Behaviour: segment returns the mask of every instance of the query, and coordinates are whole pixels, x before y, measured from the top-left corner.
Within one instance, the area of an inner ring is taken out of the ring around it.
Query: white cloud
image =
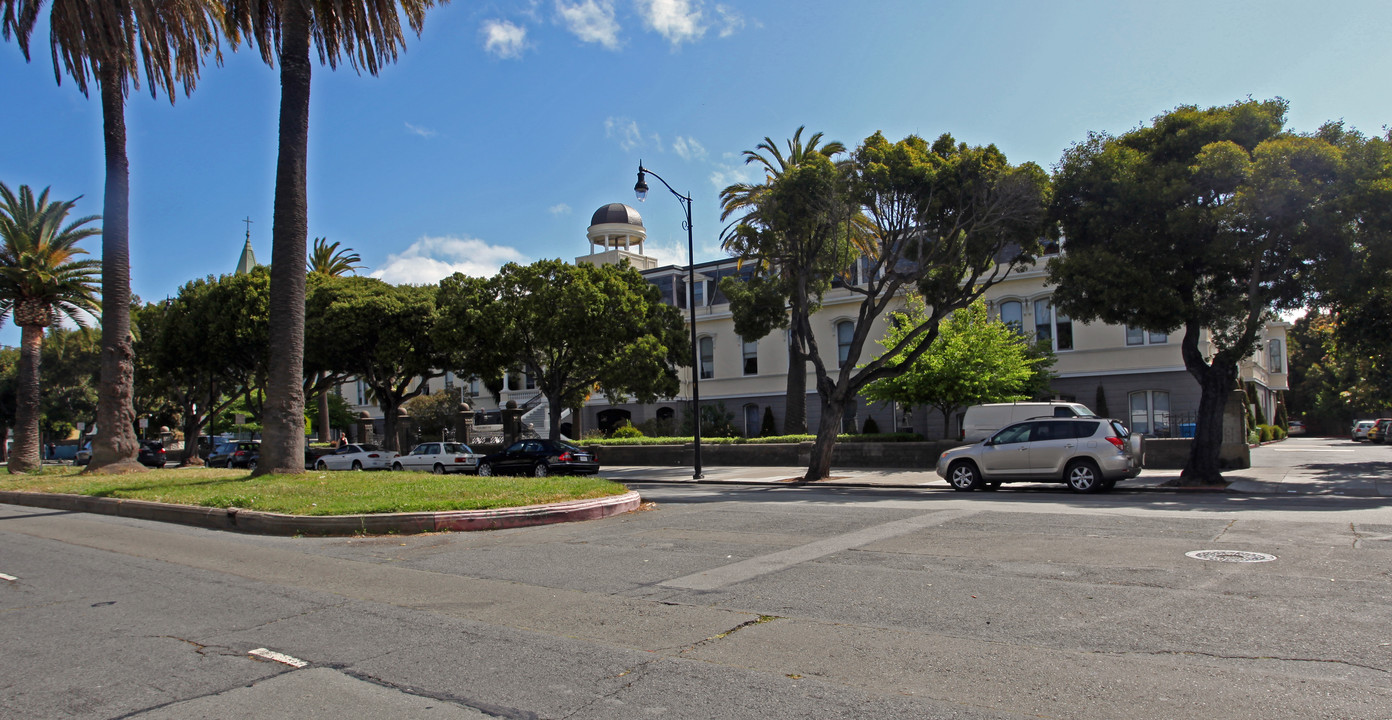
[[[659,267],[670,265],[685,267],[688,262],[688,252],[684,241],[672,241],[666,244],[655,243],[650,237],[644,244],[644,254],[657,259]]]
[[[484,37],[484,47],[485,51],[501,59],[513,59],[520,58],[526,46],[526,29],[509,21],[493,19],[484,21],[482,30]]]
[[[567,215],[571,213],[573,209],[567,204],[561,203],[556,205],[552,206],[547,209],[547,212],[553,215]]]
[[[673,145],[673,149],[683,160],[704,159],[707,155],[707,151],[698,141],[693,138],[678,136]]]
[[[568,31],[584,42],[597,43],[612,51],[620,48],[619,36],[620,27],[616,20],[613,5],[609,0],[586,0],[573,4],[560,0],[556,0],[556,10],[559,18]]]
[[[414,125],[406,121],[405,126],[410,133],[426,138],[430,138],[436,136],[438,133],[434,130]]]
[[[716,13],[719,17],[717,24],[719,28],[718,35],[722,38],[729,37],[745,27],[746,22],[742,15],[728,6],[721,4],[716,4],[715,9]]]
[[[717,165],[716,169],[712,171],[710,178],[712,185],[721,190],[730,185],[738,183],[752,183],[760,181],[759,166],[725,162]],[[734,157],[726,154],[725,158],[730,161]]]
[[[698,3],[694,3],[690,0],[638,0],[638,9],[646,27],[659,33],[671,43],[674,48],[682,43],[696,40],[703,36],[707,28],[703,21],[703,13]]]
[[[605,134],[607,138],[616,139],[621,149],[629,151],[643,144],[643,137],[636,121],[621,117],[610,117],[605,119]]]
[[[490,245],[476,238],[428,237],[421,238],[401,253],[389,255],[383,267],[368,274],[393,284],[425,285],[434,283],[457,272],[474,277],[492,277],[507,262],[527,263],[527,258],[514,248]]]

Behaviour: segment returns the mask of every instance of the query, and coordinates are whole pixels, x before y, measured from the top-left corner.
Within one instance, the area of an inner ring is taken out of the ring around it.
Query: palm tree
[[[244,33],[256,42],[266,63],[280,62],[281,95],[277,168],[274,205],[270,300],[270,357],[261,458],[255,474],[303,473],[304,417],[303,363],[306,273],[298,270],[307,252],[307,155],[311,69],[310,46],[313,39],[321,60],[334,69],[343,57],[355,68],[376,75],[383,64],[394,60],[404,41],[399,15],[403,14],[417,35],[422,31],[425,10],[434,5],[436,0],[226,0],[228,29],[235,35]]]
[[[310,252],[307,262],[307,271],[312,274],[316,273],[329,277],[340,277],[350,274],[354,274],[357,269],[363,268],[360,256],[350,248],[339,249],[340,242],[328,243],[326,238],[315,238],[313,248]]]
[[[20,185],[18,197],[0,181],[0,301],[0,317],[11,313],[21,329],[14,449],[8,460],[11,473],[33,471],[41,466],[39,427],[40,383],[40,360],[45,328],[52,325],[56,314],[61,314],[84,326],[88,314],[97,311],[97,276],[101,264],[98,260],[74,258],[87,252],[77,246],[78,241],[102,233],[100,228],[82,226],[99,219],[91,215],[63,224],[76,201],[49,202],[47,188],[36,199],[29,186]]]
[[[363,267],[360,256],[349,248],[339,249],[340,242],[328,243],[326,238],[315,238],[307,263],[308,272],[312,275],[316,274],[326,277],[340,277],[350,274]],[[330,429],[330,413],[328,393],[330,387],[337,378],[320,371],[315,376],[311,389],[316,393],[319,418],[318,427],[318,434],[320,442],[328,442]]]
[[[752,150],[744,150],[745,163],[762,165],[766,179],[760,184],[742,183],[732,184],[721,191],[722,222],[737,214],[739,216],[722,230],[722,248],[741,259],[758,262],[761,270],[784,286],[795,280],[789,273],[794,269],[785,254],[775,247],[780,234],[777,228],[767,228],[768,223],[760,217],[760,209],[769,192],[788,171],[802,164],[814,154],[829,158],[846,151],[843,143],[834,140],[821,145],[822,133],[815,133],[804,142],[800,138],[806,126],[800,126],[787,142],[788,154],[784,155],[773,140],[767,136]],[[789,363],[785,392],[786,401],[783,433],[800,434],[807,432],[806,413],[806,363],[805,342],[800,341],[801,330],[794,326],[788,347]]]
[[[102,353],[97,420],[99,430],[87,472],[133,472],[145,470],[136,461],[139,448],[135,432],[133,352],[130,336],[129,181],[124,108],[129,87],[138,89],[143,75],[153,98],[161,91],[173,102],[175,85],[182,85],[186,95],[192,91],[205,53],[217,49],[220,26],[216,0],[52,0],[50,16],[50,42],[55,73],[60,84],[64,69],[86,96],[89,78],[99,86],[104,128],[105,178],[102,244]],[[13,33],[28,60],[30,37],[45,0],[0,0],[0,29],[7,40]]]

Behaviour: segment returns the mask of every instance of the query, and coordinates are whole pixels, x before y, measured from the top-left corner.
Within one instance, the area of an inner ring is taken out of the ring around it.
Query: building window
[[[744,375],[758,375],[757,341],[744,340],[742,344],[743,372]]]
[[[836,324],[838,367],[843,366],[848,362],[850,349],[852,344],[855,326],[851,321],[841,321]]]
[[[746,404],[743,409],[744,421],[744,433],[745,437],[758,437],[760,430],[760,421],[761,419],[758,406],[754,404]]]
[[[455,384],[455,374],[451,371],[446,371],[444,378],[444,389],[448,391],[453,389]]]
[[[528,390],[536,389],[537,385],[535,376],[531,371],[527,371],[524,376],[524,381],[525,389]]]
[[[698,339],[700,371],[700,379],[709,379],[714,377],[714,361],[713,338],[708,336]]]
[[[1069,350],[1073,348],[1072,326],[1071,319],[1064,315],[1053,311],[1050,300],[1046,298],[1035,301],[1034,308],[1036,330],[1036,337],[1049,340],[1054,351]]]
[[[699,280],[694,283],[693,287],[694,307],[702,307],[705,305],[704,298],[705,281]]]
[[[1000,304],[1000,318],[1001,322],[1012,327],[1018,333],[1023,333],[1023,306],[1021,302],[1012,300],[1010,301],[1005,301]]]
[[[1164,333],[1154,332],[1149,332],[1139,328],[1128,326],[1125,328],[1126,338],[1126,345],[1133,346],[1164,344],[1168,343],[1168,335]]]
[[[469,391],[471,396],[478,396],[481,391],[481,380],[477,377],[471,377],[469,383]]]
[[[1278,339],[1271,339],[1268,344],[1268,353],[1269,357],[1268,370],[1272,373],[1283,373],[1284,361],[1284,356],[1282,350],[1282,342]]]
[[[356,383],[356,390],[357,400],[356,404],[360,406],[367,404],[366,399],[366,383],[362,380],[358,380]]]
[[[1170,414],[1169,393],[1164,391],[1137,391],[1129,394],[1130,426],[1131,432],[1158,437],[1170,437]]]

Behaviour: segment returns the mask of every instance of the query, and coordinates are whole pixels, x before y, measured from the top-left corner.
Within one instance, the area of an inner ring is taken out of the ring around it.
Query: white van
[[[967,409],[963,417],[962,423],[961,440],[970,443],[979,442],[991,436],[999,430],[1014,423],[1034,418],[1049,417],[1096,417],[1095,413],[1082,404],[1069,402],[1018,402],[1014,403],[995,403],[972,406]]]

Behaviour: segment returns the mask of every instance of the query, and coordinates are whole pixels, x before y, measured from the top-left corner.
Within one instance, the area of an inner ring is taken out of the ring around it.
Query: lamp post
[[[683,207],[686,215],[684,225],[688,233],[688,277],[687,296],[691,326],[691,337],[694,358],[692,380],[692,410],[694,433],[694,456],[693,479],[702,480],[700,412],[699,398],[700,354],[697,343],[695,298],[694,293],[695,276],[694,265],[694,249],[692,229],[692,197],[688,194],[684,196],[676,191],[659,175],[643,167],[640,159],[637,182],[634,187],[637,199],[641,202],[645,200],[649,188],[645,180],[645,174],[651,174],[661,182],[677,199]]]

